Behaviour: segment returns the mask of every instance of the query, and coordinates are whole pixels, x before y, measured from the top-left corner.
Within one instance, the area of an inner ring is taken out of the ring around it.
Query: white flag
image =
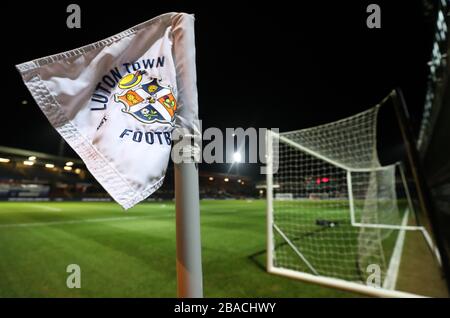
[[[145,199],[162,185],[170,154],[174,127],[183,129],[194,135],[199,135],[195,62],[194,19],[192,15],[181,13],[167,13],[103,40],[80,48],[17,65],[25,83],[35,100],[50,122],[82,159],[91,173],[114,199],[126,209]]]

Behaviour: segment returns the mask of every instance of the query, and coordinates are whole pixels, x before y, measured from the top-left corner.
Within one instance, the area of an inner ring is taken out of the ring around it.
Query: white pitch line
[[[405,228],[408,223],[409,210],[407,208],[403,217],[401,227],[404,228],[399,231],[393,252],[390,261],[385,280],[383,286],[383,288],[387,289],[394,290],[396,285],[402,254],[404,245],[405,237],[405,232],[406,232]]]
[[[56,208],[44,205],[38,204],[40,205],[34,204],[29,204],[27,205],[32,207],[41,209],[55,212],[60,212],[63,210],[60,208]]]
[[[28,227],[48,226],[55,225],[73,224],[90,223],[101,222],[120,221],[131,220],[151,217],[149,216],[130,216],[128,217],[118,217],[104,218],[86,219],[74,220],[60,221],[38,222],[22,223],[4,224],[0,224],[0,228]]]

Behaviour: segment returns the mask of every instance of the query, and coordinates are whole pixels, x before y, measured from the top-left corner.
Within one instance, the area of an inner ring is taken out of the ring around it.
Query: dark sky
[[[204,127],[276,127],[283,131],[304,128],[339,119],[367,109],[378,102],[395,87],[402,87],[415,127],[419,124],[424,101],[427,73],[427,62],[430,56],[433,30],[430,17],[426,16],[421,0],[360,1],[273,1],[267,2],[223,1],[208,5],[186,1],[135,1],[131,2],[109,1],[81,1],[15,2],[2,12],[3,28],[2,60],[6,86],[3,91],[0,133],[0,145],[15,147],[54,153],[58,151],[59,137],[32,100],[14,67],[18,63],[82,46],[107,37],[162,13],[173,11],[183,11],[196,14],[197,61],[200,114]],[[395,121],[387,109],[382,112],[380,142],[386,153],[381,156],[387,161],[397,160],[399,139]],[[80,4],[82,13],[82,29],[68,29],[66,25],[66,6],[72,2]],[[381,6],[382,28],[377,30],[366,28],[366,8],[369,3],[377,3]],[[21,100],[29,100],[28,105],[22,105]],[[73,155],[69,148],[65,155]]]

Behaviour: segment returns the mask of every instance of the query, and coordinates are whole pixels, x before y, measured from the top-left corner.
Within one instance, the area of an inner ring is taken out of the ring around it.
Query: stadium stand
[[[89,172],[81,160],[56,156],[39,152],[0,146],[0,200],[106,200],[112,199]],[[199,180],[200,186],[200,197],[206,199],[256,198],[258,192],[250,178],[242,176],[208,172],[200,172]],[[172,200],[174,196],[173,168],[170,164],[163,185],[149,200]]]

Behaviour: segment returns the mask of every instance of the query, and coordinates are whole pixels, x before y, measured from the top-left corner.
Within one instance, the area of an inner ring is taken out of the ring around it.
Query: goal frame
[[[273,139],[278,138],[280,142],[285,143],[299,150],[342,169],[344,169],[347,173],[349,201],[349,209],[351,225],[357,227],[368,227],[399,230],[404,231],[409,230],[420,231],[423,235],[428,246],[435,254],[438,261],[440,261],[439,253],[432,240],[429,234],[423,226],[396,225],[380,224],[364,224],[356,222],[351,184],[351,172],[367,172],[386,169],[385,167],[376,167],[372,169],[353,169],[321,155],[281,135],[270,130],[267,130],[266,137],[266,198],[266,214],[267,250],[266,269],[268,273],[279,275],[325,286],[376,297],[396,297],[407,298],[424,297],[424,296],[406,292],[390,289],[365,285],[355,282],[347,281],[343,279],[319,275],[302,254],[284,235],[274,222],[273,213],[274,213],[273,204],[274,195],[273,190]],[[281,267],[274,266],[274,231],[278,232],[304,263],[314,274],[297,271]],[[414,212],[412,203],[408,187],[401,163],[398,163],[401,177],[407,199],[410,212]]]

